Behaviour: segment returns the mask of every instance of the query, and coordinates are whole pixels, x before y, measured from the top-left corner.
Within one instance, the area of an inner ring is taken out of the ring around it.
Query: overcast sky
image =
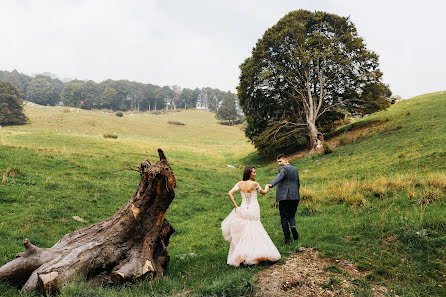
[[[62,78],[92,79],[98,82],[107,79],[125,79],[160,85],[177,85],[190,88],[209,86],[215,88],[234,91],[238,83],[239,66],[245,58],[249,57],[256,42],[268,28],[276,24],[281,17],[293,10],[306,9],[311,11],[320,10],[344,16],[349,16],[366,42],[368,48],[378,53],[380,57],[380,67],[384,74],[384,82],[389,84],[394,94],[406,98],[429,92],[446,90],[446,1],[371,0],[367,1],[329,0],[270,0],[175,0],[118,0],[57,0],[1,0],[0,5],[0,70],[16,70],[28,74],[51,72]]]

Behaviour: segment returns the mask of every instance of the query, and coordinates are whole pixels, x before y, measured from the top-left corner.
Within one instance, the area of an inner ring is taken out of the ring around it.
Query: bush
[[[322,153],[324,154],[328,154],[332,153],[332,151],[329,146],[325,143],[323,145],[323,149]]]
[[[120,111],[116,112],[115,115],[119,117],[123,117],[125,115]]]
[[[184,123],[176,121],[168,121],[169,124],[176,125],[186,125]]]
[[[119,137],[115,134],[103,134],[104,139],[105,138],[109,138],[116,139]]]
[[[12,125],[25,124],[27,119],[23,112],[23,96],[16,87],[12,83],[0,81],[0,125]]]

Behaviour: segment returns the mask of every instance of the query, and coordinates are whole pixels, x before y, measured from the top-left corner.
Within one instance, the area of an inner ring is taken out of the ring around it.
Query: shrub
[[[103,134],[104,139],[105,138],[109,138],[116,139],[118,138],[118,135],[114,134]]]
[[[123,117],[125,115],[120,111],[116,112],[115,115],[119,117]]]
[[[177,121],[168,121],[169,124],[181,126],[179,125],[186,125],[184,123]]]
[[[324,142],[323,147],[322,153],[326,155],[327,154],[333,153],[332,152],[332,151],[329,146],[325,143]]]

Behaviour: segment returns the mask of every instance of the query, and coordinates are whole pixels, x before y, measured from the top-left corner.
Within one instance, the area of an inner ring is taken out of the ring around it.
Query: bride
[[[238,182],[230,191],[228,194],[235,208],[232,211],[221,223],[222,232],[224,239],[230,242],[230,247],[227,260],[227,264],[238,266],[242,263],[249,265],[257,263],[264,260],[277,261],[281,257],[279,252],[269,237],[260,221],[260,210],[257,198],[258,192],[264,195],[270,190],[267,185],[264,191],[255,180],[256,172],[254,167],[247,166],[244,170],[243,175],[243,181]],[[242,201],[241,206],[236,205],[233,195],[239,190],[241,191]]]

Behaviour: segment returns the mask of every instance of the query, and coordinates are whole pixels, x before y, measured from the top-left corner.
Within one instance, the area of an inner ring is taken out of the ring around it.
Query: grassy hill
[[[177,177],[176,197],[166,216],[176,229],[169,246],[171,261],[166,277],[156,282],[143,280],[129,287],[92,288],[82,281],[74,282],[62,290],[61,296],[160,296],[164,295],[229,296],[249,295],[253,289],[252,278],[263,266],[236,268],[225,265],[228,245],[222,238],[219,228],[221,222],[232,209],[226,193],[240,178],[243,165],[254,165],[257,169],[257,180],[263,185],[271,181],[277,172],[276,164],[258,157],[253,148],[245,139],[242,127],[220,126],[210,112],[193,110],[162,113],[127,113],[121,118],[112,113],[65,108],[34,106],[25,107],[30,125],[0,128],[0,172],[3,176],[0,188],[0,266],[22,251],[21,241],[26,237],[39,246],[49,247],[65,234],[108,217],[125,203],[136,188],[140,178],[136,172],[121,170],[126,165],[135,166],[143,159],[155,160],[157,147],[163,148]],[[349,259],[369,275],[365,280],[358,280],[353,293],[359,296],[370,296],[372,283],[387,286],[390,293],[402,296],[441,296],[446,290],[446,255],[446,91],[421,96],[397,103],[387,110],[358,120],[336,132],[330,142],[333,153],[293,158],[292,163],[300,170],[303,200],[298,212],[298,222],[301,239],[298,245],[283,246],[278,211],[274,205],[274,192],[260,199],[263,224],[283,256],[297,251],[300,246],[315,247],[327,256]],[[18,295],[16,289],[0,282],[0,295],[11,296]],[[105,134],[117,135],[117,139],[104,138]],[[73,216],[84,218],[85,223],[74,220]],[[226,164],[235,165],[237,169],[228,168]]]

